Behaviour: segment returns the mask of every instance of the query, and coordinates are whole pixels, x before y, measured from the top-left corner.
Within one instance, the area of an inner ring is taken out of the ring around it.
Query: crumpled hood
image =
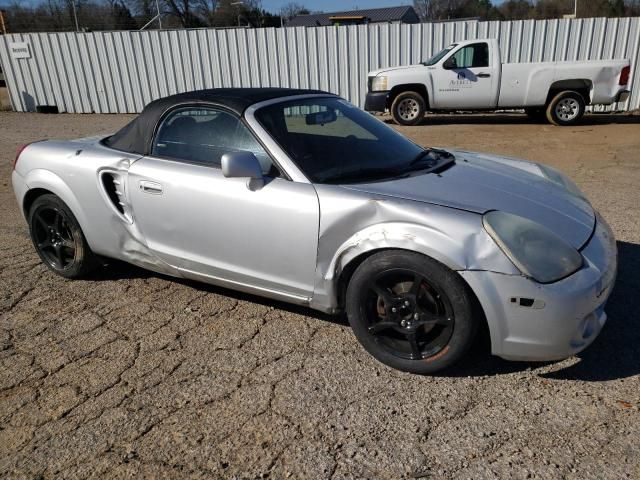
[[[418,64],[419,65],[400,66],[383,68],[381,69],[371,71],[368,73],[368,77],[376,76],[382,73],[387,73],[392,71],[403,70],[413,70],[424,69],[424,65]]]
[[[536,165],[529,162],[518,162],[513,159],[468,152],[453,152],[456,157],[456,163],[440,174],[429,173],[396,180],[363,184],[344,185],[353,190],[440,205],[483,214],[491,210],[499,210],[525,217],[541,224],[556,233],[576,248],[582,247],[590,237],[595,224],[595,213],[589,202],[570,193],[563,187],[543,177]]]

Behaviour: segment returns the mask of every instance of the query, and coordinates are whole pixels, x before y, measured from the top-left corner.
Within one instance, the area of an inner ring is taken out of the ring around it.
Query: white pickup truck
[[[404,125],[415,125],[421,121],[426,111],[523,109],[532,117],[546,120],[556,125],[570,125],[576,123],[584,113],[586,105],[606,104],[625,101],[629,95],[630,60],[616,60],[528,63],[501,63],[499,43],[494,38],[454,43],[421,64],[387,68],[368,73],[368,90],[364,110],[375,112],[390,111],[395,122]]]

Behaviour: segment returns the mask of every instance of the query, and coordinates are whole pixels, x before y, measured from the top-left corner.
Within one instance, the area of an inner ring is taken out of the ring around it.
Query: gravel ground
[[[400,129],[419,143],[509,154],[552,164],[571,175],[613,227],[619,241],[620,273],[609,307],[609,323],[594,344],[580,356],[549,364],[510,363],[490,356],[480,341],[462,364],[440,376],[422,377],[396,372],[376,362],[361,349],[344,320],[202,284],[177,281],[122,264],[111,265],[86,281],[67,281],[53,275],[37,260],[10,185],[11,164],[18,144],[42,138],[72,138],[116,129],[132,117],[121,115],[52,115],[0,113],[0,478],[117,478],[135,476],[171,478],[539,478],[609,479],[640,478],[640,211],[640,117],[589,117],[581,127],[561,128],[529,123],[523,116],[430,116],[426,125]]]

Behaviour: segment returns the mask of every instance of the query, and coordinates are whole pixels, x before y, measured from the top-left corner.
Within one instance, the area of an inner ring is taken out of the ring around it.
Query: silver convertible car
[[[28,222],[33,245],[45,265],[66,278],[82,277],[106,258],[118,259],[164,274],[211,283],[333,313],[345,311],[357,339],[375,358],[396,369],[429,374],[451,365],[465,354],[479,329],[488,329],[492,354],[510,360],[555,360],[580,352],[595,339],[607,319],[604,308],[616,276],[616,245],[611,230],[571,180],[552,168],[530,162],[463,151],[423,148],[338,96],[320,91],[285,89],[213,89],[179,94],[151,102],[137,118],[113,135],[66,141],[40,141],[24,147],[17,155],[12,180],[17,200]]]

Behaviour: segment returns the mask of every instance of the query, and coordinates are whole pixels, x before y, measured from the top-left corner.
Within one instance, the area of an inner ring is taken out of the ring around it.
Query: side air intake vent
[[[120,215],[124,217],[125,220],[129,222],[132,220],[128,210],[128,206],[126,202],[124,177],[118,172],[110,171],[102,171],[100,177],[104,193],[112,205]]]

